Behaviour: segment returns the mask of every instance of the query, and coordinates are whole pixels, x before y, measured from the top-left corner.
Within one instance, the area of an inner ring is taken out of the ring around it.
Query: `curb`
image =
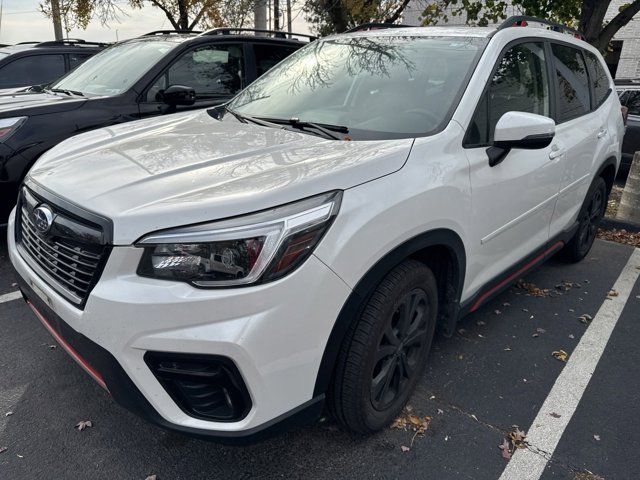
[[[609,230],[615,229],[617,230],[621,230],[623,229],[629,232],[640,233],[640,224],[636,223],[619,220],[607,217],[604,217],[599,223],[599,227]]]

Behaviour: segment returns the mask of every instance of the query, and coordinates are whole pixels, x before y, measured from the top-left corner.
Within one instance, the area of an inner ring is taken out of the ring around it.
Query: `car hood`
[[[87,99],[85,98],[68,96],[64,94],[54,94],[43,92],[39,92],[24,91],[23,87],[20,91],[7,91],[0,90],[0,113],[1,117],[27,115],[35,115],[41,113],[53,113],[69,111],[81,106]]]
[[[269,208],[335,189],[346,189],[396,171],[405,163],[413,143],[412,139],[358,142],[328,140],[307,134],[227,120],[222,122],[212,118],[205,110],[140,121],[91,131],[64,141],[41,157],[29,174],[31,179],[46,189],[77,205],[113,220],[115,244],[130,244],[149,232],[167,228],[235,216]]]

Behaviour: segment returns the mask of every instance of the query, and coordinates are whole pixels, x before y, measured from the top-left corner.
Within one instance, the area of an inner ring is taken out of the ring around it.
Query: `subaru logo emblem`
[[[53,212],[49,207],[45,206],[40,206],[33,210],[34,220],[35,226],[38,232],[43,234],[48,232],[53,222],[54,216]]]

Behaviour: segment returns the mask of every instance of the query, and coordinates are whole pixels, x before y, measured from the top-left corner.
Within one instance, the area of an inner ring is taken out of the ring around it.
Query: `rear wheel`
[[[436,281],[430,269],[418,261],[408,260],[393,269],[382,281],[366,304],[360,316],[351,328],[340,352],[329,400],[329,408],[341,424],[358,433],[371,433],[385,426],[397,417],[412,393],[418,380],[423,374],[435,329],[438,299]]]
[[[597,177],[591,186],[579,215],[579,225],[577,231],[562,251],[562,256],[566,261],[573,262],[581,261],[589,252],[595,240],[599,222],[603,218],[606,207],[607,199],[607,189],[605,181],[602,177]]]

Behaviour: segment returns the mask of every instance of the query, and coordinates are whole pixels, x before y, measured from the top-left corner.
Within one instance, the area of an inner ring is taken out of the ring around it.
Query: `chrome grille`
[[[33,211],[42,201],[26,189],[23,189],[20,200],[17,238],[20,253],[38,275],[59,293],[76,305],[82,306],[99,277],[107,252],[106,246],[98,240],[102,238],[100,227],[83,223],[51,205],[48,201],[47,206],[55,210],[55,217],[51,230],[45,234],[39,233],[34,221]]]

